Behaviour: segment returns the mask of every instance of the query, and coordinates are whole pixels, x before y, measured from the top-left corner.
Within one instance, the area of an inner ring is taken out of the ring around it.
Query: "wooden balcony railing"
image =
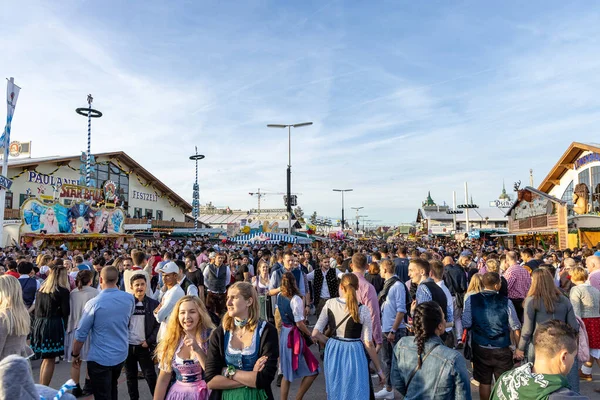
[[[194,222],[184,222],[161,220],[155,220],[153,219],[151,224],[152,228],[194,228]],[[125,224],[147,224],[148,219],[142,218],[125,218]]]
[[[19,209],[5,209],[4,214],[4,219],[7,220],[12,220],[19,219],[21,218]]]

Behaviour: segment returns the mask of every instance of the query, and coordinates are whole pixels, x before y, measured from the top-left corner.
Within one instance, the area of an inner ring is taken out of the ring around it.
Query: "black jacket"
[[[153,312],[158,306],[159,302],[147,296],[145,296],[142,302],[144,306],[145,311],[144,322],[146,342],[150,350],[153,351],[157,343],[157,334],[160,327],[160,323],[156,319]],[[137,304],[137,298],[136,301]]]
[[[277,372],[277,365],[279,354],[279,347],[278,334],[276,328],[271,324],[267,322],[260,339],[260,343],[259,358],[266,355],[268,359],[263,370],[257,373],[256,387],[265,390],[269,400],[275,400],[270,386]],[[222,324],[212,331],[209,341],[209,345],[205,367],[205,381],[209,384],[214,377],[221,374],[223,368],[227,366],[225,360],[224,330]],[[221,390],[212,390],[209,400],[221,400]]]
[[[465,293],[468,287],[467,281],[467,277],[464,270],[459,266],[450,264],[445,267],[443,279],[446,286],[449,290],[452,296]]]

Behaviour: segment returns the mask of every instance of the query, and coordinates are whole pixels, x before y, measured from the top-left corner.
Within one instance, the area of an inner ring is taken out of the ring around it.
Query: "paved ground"
[[[324,377],[321,375],[316,379],[311,388],[305,396],[306,400],[327,400]],[[594,392],[594,388],[600,388],[600,371],[596,365],[594,368],[594,382],[580,382],[581,386],[580,389],[582,394],[587,396],[591,399],[600,399],[600,395]],[[59,387],[70,378],[70,364],[62,360],[56,367],[51,386],[55,388]],[[118,383],[119,399],[129,399],[124,370]],[[147,400],[152,399],[148,386],[145,380],[138,380],[140,395],[140,400]],[[37,384],[39,380],[39,368],[41,361],[32,361],[33,372],[35,381]],[[295,399],[295,397],[300,381],[292,382],[289,399]],[[471,385],[473,399],[479,399],[478,387]],[[273,383],[272,387],[276,399],[279,398],[280,389]],[[374,380],[375,392],[381,389],[376,380]],[[316,350],[316,345],[312,349],[318,360],[319,356]],[[86,400],[93,399],[93,395],[85,398],[80,398]],[[314,316],[310,316],[309,321],[314,323]],[[400,398],[399,394],[396,394],[396,399]],[[308,326],[312,329],[312,324]],[[321,371],[323,366],[321,362]]]
[[[52,382],[52,386],[57,388],[69,379],[70,364],[63,361],[56,365],[55,373]],[[326,400],[325,382],[323,377],[319,376],[305,397],[308,400]],[[600,373],[597,366],[595,368],[594,382],[581,382],[581,388],[582,394],[586,395],[591,399],[599,399],[600,395],[594,392],[595,387],[600,387]],[[120,379],[119,392],[119,399],[129,399],[124,371]],[[140,394],[140,399],[152,399],[147,385],[144,380],[139,380]],[[38,383],[40,361],[32,361],[34,378]],[[299,385],[299,381],[292,383],[290,399],[294,399],[296,391]],[[473,399],[479,399],[477,387],[472,386]],[[273,391],[277,399],[279,395],[279,389],[273,384]],[[91,396],[83,399],[93,399],[93,396]],[[380,389],[376,385],[376,390]],[[397,394],[396,398],[400,398]]]

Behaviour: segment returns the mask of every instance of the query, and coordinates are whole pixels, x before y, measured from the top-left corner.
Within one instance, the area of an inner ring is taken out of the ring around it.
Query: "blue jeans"
[[[391,387],[391,368],[393,352],[395,346],[401,338],[406,336],[407,334],[406,328],[399,328],[395,333],[395,335],[393,343],[390,343],[387,338],[389,332],[383,332],[383,340],[381,348],[381,354],[382,368],[384,373],[386,385],[387,387]]]

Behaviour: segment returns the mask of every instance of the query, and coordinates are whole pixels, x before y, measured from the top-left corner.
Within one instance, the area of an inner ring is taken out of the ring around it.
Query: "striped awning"
[[[297,243],[298,239],[297,237],[293,235],[273,233],[269,232],[265,232],[261,233],[254,233],[235,237],[232,239],[233,241],[241,244],[252,243],[277,244],[281,242],[292,243]]]

